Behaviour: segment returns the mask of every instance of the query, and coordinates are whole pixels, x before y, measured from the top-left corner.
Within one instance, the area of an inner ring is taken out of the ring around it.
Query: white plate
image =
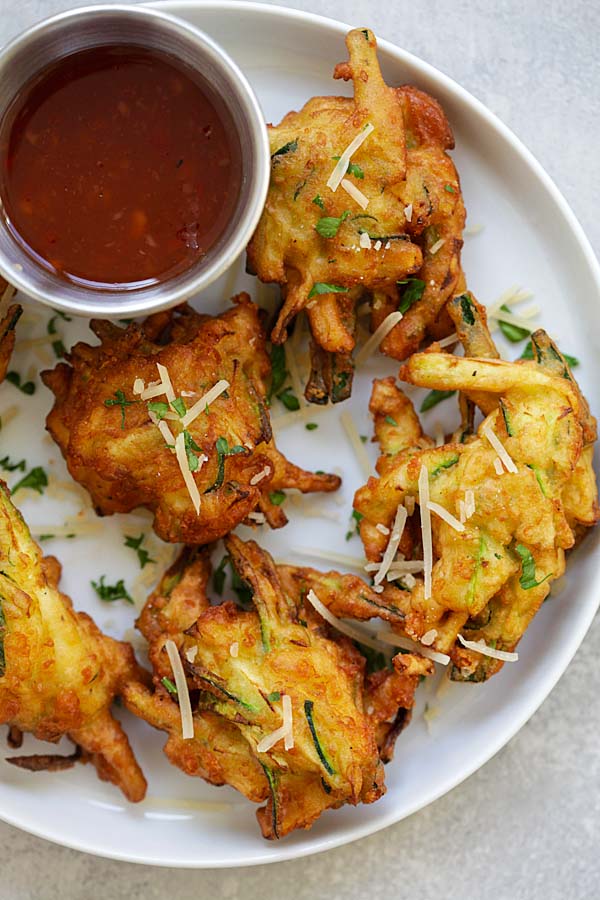
[[[544,700],[576,651],[598,606],[599,532],[591,535],[572,558],[563,592],[546,603],[519,647],[520,659],[485,685],[452,685],[437,704],[442,710],[428,730],[423,719],[424,689],[411,726],[399,739],[394,761],[386,769],[388,793],[376,804],[326,813],[309,832],[298,833],[274,845],[260,838],[253,806],[230,788],[214,788],[175,770],[161,754],[164,736],[128,716],[122,716],[149,782],[148,799],[139,805],[126,804],[115,788],[98,781],[92,768],[79,766],[67,773],[33,775],[0,762],[0,817],[16,826],[65,845],[104,856],[145,863],[193,867],[239,866],[277,861],[325,850],[364,836],[397,821],[441,796],[481,766],[515,734]],[[470,224],[483,223],[484,231],[466,240],[464,264],[472,291],[488,303],[514,283],[530,288],[544,308],[540,323],[559,336],[561,347],[583,360],[577,373],[588,396],[600,379],[600,355],[597,307],[600,282],[599,268],[575,218],[547,175],[514,136],[475,99],[431,66],[381,40],[380,58],[389,83],[413,82],[441,100],[455,132],[457,148],[454,154],[462,179]],[[158,3],[194,23],[220,42],[246,72],[262,103],[267,120],[275,121],[313,95],[349,91],[349,87],[330,80],[334,63],[345,58],[344,24],[300,12],[244,2]],[[344,541],[353,492],[365,479],[339,425],[339,407],[327,413],[314,412],[320,428],[309,433],[299,426],[282,432],[278,444],[294,459],[311,468],[339,467],[345,476],[340,505],[333,500],[307,500],[339,516],[338,522],[304,516],[289,502],[290,525],[281,531],[258,536],[277,558],[289,557],[308,545],[360,556],[359,540]],[[45,544],[66,564],[63,584],[77,608],[88,610],[108,633],[121,637],[132,626],[135,613],[126,603],[107,607],[95,598],[89,580],[104,573],[133,583],[138,572],[133,552],[123,548],[123,528],[137,535],[145,518],[118,516],[101,521],[101,534]],[[7,384],[0,388],[0,412],[19,402],[21,413],[2,433],[2,452],[20,458],[26,450],[28,464],[44,464],[59,478],[67,476],[58,450],[43,437],[43,418],[50,405],[49,393],[42,387],[29,399]],[[392,360],[371,360],[357,378],[350,408],[362,433],[371,433],[366,407],[372,376],[398,371]],[[60,523],[78,507],[65,491],[55,499],[18,497],[30,523]],[[220,311],[234,286],[255,293],[256,281],[243,274],[243,259],[201,301],[211,311]],[[47,314],[39,307],[40,320],[20,329],[20,341],[28,327],[32,337],[45,333]],[[63,330],[67,341],[88,335],[85,323],[74,323]],[[16,356],[13,367],[23,371],[39,361],[31,349],[28,357]],[[427,414],[429,423],[455,414],[449,403]],[[513,359],[523,346],[504,345]]]

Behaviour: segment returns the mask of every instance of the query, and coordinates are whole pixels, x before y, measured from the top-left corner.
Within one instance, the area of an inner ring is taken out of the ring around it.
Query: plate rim
[[[586,635],[600,605],[600,592],[595,596],[590,594],[577,631],[570,633],[568,645],[563,644],[559,668],[548,675],[543,686],[533,693],[519,715],[483,750],[457,773],[451,773],[436,789],[424,792],[420,799],[399,814],[392,809],[375,820],[362,823],[358,819],[350,832],[322,836],[297,845],[265,844],[264,850],[250,855],[241,855],[235,862],[225,859],[207,862],[203,860],[186,861],[166,855],[159,859],[151,859],[141,851],[107,851],[86,840],[63,839],[32,822],[23,823],[18,816],[7,814],[0,808],[0,820],[27,833],[60,846],[102,858],[150,866],[184,869],[223,869],[270,864],[315,855],[362,839],[409,817],[444,796],[476,772],[499,752],[521,729],[544,702],[566,670]],[[412,69],[441,84],[470,112],[484,120],[487,127],[497,134],[520,157],[562,216],[584,258],[590,276],[600,295],[600,265],[589,240],[571,207],[549,174],[533,154],[507,125],[481,101],[443,71],[387,39],[378,37],[378,46],[400,63],[407,63]],[[342,37],[354,26],[328,16],[254,0],[155,0],[144,5],[167,11],[176,16],[189,10],[208,9],[226,14],[243,12],[296,22],[304,22]]]

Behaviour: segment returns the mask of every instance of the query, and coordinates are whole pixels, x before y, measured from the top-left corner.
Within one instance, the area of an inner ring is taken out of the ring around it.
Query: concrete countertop
[[[0,838],[3,846],[0,900],[102,900],[172,898],[237,898],[263,900],[292,896],[299,899],[358,900],[365,896],[434,900],[470,897],[479,900],[584,900],[600,897],[600,713],[596,640],[600,641],[600,623],[597,619],[572,664],[538,713],[497,756],[469,780],[420,813],[372,837],[316,857],[264,867],[223,871],[187,871],[150,868],[103,860],[60,848],[0,823]],[[583,0],[435,0],[413,3],[397,0],[379,6],[362,0],[280,0],[280,4],[371,26],[378,35],[399,44],[449,74],[500,116],[542,162],[570,203],[597,251],[600,244],[600,222],[595,216],[600,170],[600,59],[597,48],[600,31],[600,4]],[[66,0],[0,0],[0,44],[41,17],[74,5]]]

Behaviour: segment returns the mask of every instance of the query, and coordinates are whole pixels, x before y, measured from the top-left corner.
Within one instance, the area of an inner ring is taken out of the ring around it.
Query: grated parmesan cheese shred
[[[384,643],[404,649],[414,653],[418,653],[427,658],[444,665],[448,665],[450,661],[450,657],[446,654],[433,650],[428,647],[398,635],[394,632],[390,630],[381,630],[376,633],[377,639]]]
[[[401,539],[408,516],[406,508],[401,503],[397,508],[390,538],[379,568],[374,577],[374,583],[377,587],[384,579],[397,552]]]
[[[413,209],[413,204],[411,203],[404,208],[404,214],[406,219],[409,223],[412,221]]]
[[[361,630],[337,618],[321,601],[311,588],[306,596],[306,598],[317,612],[334,628],[352,639],[358,642],[377,650],[381,650],[380,643],[372,637]]]
[[[264,478],[269,476],[271,472],[271,469],[269,465],[266,465],[263,469],[252,477],[249,482],[251,486],[254,486],[261,482]]]
[[[200,415],[205,412],[206,408],[230,387],[230,383],[225,379],[221,379],[195,403],[190,408],[181,419],[182,428],[186,429]]]
[[[367,197],[350,181],[345,178],[341,182],[341,186],[345,191],[363,210],[367,208],[369,201]],[[375,246],[376,251],[381,248]]]
[[[465,525],[454,517],[451,513],[438,503],[429,501],[427,505],[428,510],[436,514],[451,527],[458,532],[465,532]]]
[[[422,464],[419,476],[418,483],[422,538],[424,561],[424,599],[431,599],[433,558],[431,524],[431,516],[429,508],[429,477],[427,468]]]
[[[374,126],[369,123],[354,138],[342,153],[327,182],[328,187],[335,192],[341,183],[345,176],[352,156],[358,149],[366,139],[374,130]]]
[[[363,444],[360,439],[359,434],[353,419],[349,412],[345,411],[340,416],[340,420],[349,440],[356,457],[366,477],[369,478],[373,473],[373,467]]]
[[[458,641],[466,648],[472,650],[486,656],[503,661],[512,662],[518,661],[518,653],[506,651],[498,650],[485,644],[484,640],[476,641],[467,640],[460,634],[458,634]]]
[[[256,749],[258,753],[265,753],[272,749],[280,740],[284,739],[284,748],[287,750],[292,749],[294,745],[292,711],[291,699],[288,694],[283,694],[282,699],[282,725],[277,729],[269,734],[265,735],[258,744]]]
[[[182,732],[182,738],[186,740],[194,738],[194,729],[190,698],[185,674],[178,650],[175,644],[170,638],[165,641],[165,649],[167,653],[175,681],[178,697],[181,718]]]
[[[174,401],[176,397],[172,384],[168,370],[164,365],[157,363],[157,369],[164,389],[164,393],[168,402],[170,403]]]
[[[498,455],[498,456],[508,472],[517,473],[518,470],[516,465],[504,446],[493,430],[491,422],[487,419],[481,426],[482,432]]]
[[[355,361],[357,366],[363,362],[370,356],[402,318],[402,312],[396,311],[389,314],[378,327],[363,346],[357,355]]]
[[[430,255],[434,255],[445,245],[446,241],[445,239],[440,239],[432,245],[429,249]]]
[[[192,473],[190,469],[185,446],[185,441],[183,431],[175,438],[175,454],[189,495],[197,515],[199,514],[201,502],[200,494]],[[199,457],[199,468],[207,458],[206,457]]]

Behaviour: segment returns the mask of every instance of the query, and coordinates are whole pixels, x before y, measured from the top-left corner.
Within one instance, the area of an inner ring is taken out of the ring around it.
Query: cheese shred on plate
[[[191,500],[197,515],[199,514],[201,501],[200,494],[192,473],[190,469],[185,446],[184,435],[182,431],[175,440],[175,451],[178,463],[187,489]],[[200,464],[205,461],[205,458],[199,457]]]
[[[282,725],[277,729],[269,734],[265,735],[258,744],[256,749],[258,753],[265,753],[272,749],[280,740],[284,739],[284,746],[286,750],[292,749],[294,745],[293,732],[292,706],[291,699],[288,694],[283,694],[282,699]]]
[[[466,639],[460,634],[458,634],[458,641],[466,648],[472,650],[486,656],[503,661],[512,662],[518,661],[518,653],[498,650],[485,644],[484,640],[476,641],[471,641]]]
[[[429,511],[434,513],[438,516],[455,530],[458,532],[463,532],[465,528],[464,524],[456,518],[442,506],[435,502],[429,501],[427,505]]]
[[[341,182],[341,186],[346,192],[363,210],[367,208],[369,201],[367,197],[350,181],[345,178]],[[376,250],[381,249],[376,246]]]
[[[363,346],[356,357],[355,363],[358,365],[365,361],[376,349],[390,332],[399,322],[402,318],[402,312],[396,311],[389,314],[383,321]]]
[[[365,476],[369,478],[373,472],[372,466],[353,419],[350,413],[346,411],[340,414],[341,423],[347,435],[353,450]]]
[[[344,178],[346,174],[351,157],[367,138],[374,130],[374,126],[369,123],[362,130],[350,143],[342,153],[327,182],[328,187],[335,192]]]
[[[177,692],[181,718],[182,730],[182,738],[186,740],[194,737],[194,729],[190,698],[186,679],[183,667],[176,644],[171,639],[167,639],[165,643],[165,649],[167,653],[175,681]]]
[[[164,389],[164,393],[168,402],[170,403],[174,401],[176,397],[172,384],[168,370],[164,365],[157,363],[157,369]]]
[[[424,564],[424,599],[430,599],[432,588],[432,576],[433,558],[431,524],[431,516],[429,508],[429,476],[427,468],[422,464],[418,480],[419,498]]]
[[[397,509],[390,537],[379,568],[374,577],[374,584],[379,585],[384,579],[396,555],[408,516],[406,509],[401,503]]]
[[[220,396],[225,391],[229,388],[230,384],[226,379],[220,380],[191,407],[185,414],[181,420],[182,425],[185,430],[198,416],[205,412],[206,408]]]
[[[493,430],[492,426],[490,421],[485,421],[481,427],[482,432],[498,455],[498,456],[508,472],[517,473],[518,470],[516,465],[504,446]]]
[[[377,650],[381,650],[380,643],[364,632],[337,618],[321,601],[311,588],[306,596],[306,598],[317,612],[333,627],[351,639]]]

